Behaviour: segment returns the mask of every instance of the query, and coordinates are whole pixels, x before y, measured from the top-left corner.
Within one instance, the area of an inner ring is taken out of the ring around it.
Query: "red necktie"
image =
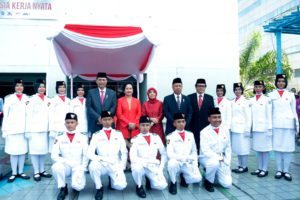
[[[215,128],[214,130],[218,135],[219,133],[219,128]]]
[[[108,139],[109,141],[110,139],[111,130],[104,130],[104,132],[105,132]]]
[[[63,95],[61,96],[59,96],[64,103],[65,101],[65,96]]]
[[[144,137],[147,142],[149,146],[151,141],[150,139],[150,135],[146,135],[148,136],[144,136]]]
[[[72,143],[73,137],[74,139],[75,134],[72,134],[67,132],[67,135],[71,143]]]
[[[42,94],[37,95],[44,101],[44,96],[46,95]]]
[[[19,100],[20,102],[22,98],[22,96],[23,94],[16,94],[16,95]]]
[[[236,97],[235,100],[235,102],[239,100],[240,97]]]
[[[84,98],[82,97],[80,98],[78,98],[81,103],[82,105],[84,101]]]
[[[179,134],[181,137],[184,142],[185,136],[185,132],[179,132]]]
[[[104,101],[104,91],[102,89],[100,92],[100,97],[102,105]]]
[[[218,100],[217,101],[218,105],[220,104],[223,99],[224,98],[220,97],[216,99]]]
[[[257,94],[259,95],[256,95],[256,101],[258,101],[258,100],[261,96],[261,94]]]
[[[284,92],[284,90],[279,90],[278,92],[280,96],[281,98]]]
[[[198,105],[199,109],[201,109],[203,101],[202,99],[202,95],[200,93],[198,101]]]

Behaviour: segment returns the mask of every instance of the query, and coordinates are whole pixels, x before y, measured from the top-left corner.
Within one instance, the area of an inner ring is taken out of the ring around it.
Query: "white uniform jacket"
[[[48,97],[44,96],[44,100],[42,100],[37,94],[32,96],[29,100],[29,104],[27,105],[26,116],[26,133],[31,133],[48,132],[49,120],[49,112],[50,100]]]
[[[86,136],[78,132],[75,132],[75,135],[71,143],[66,133],[67,132],[63,132],[58,135],[54,143],[52,150],[51,157],[54,162],[60,162],[69,165],[72,169],[73,167],[82,166],[85,170],[89,162],[88,161],[87,155],[88,145],[86,137]]]
[[[103,129],[99,131],[94,133],[91,140],[87,155],[90,160],[95,161],[101,161],[108,162],[108,164],[120,163],[124,170],[125,169],[128,155],[128,152],[126,147],[126,143],[123,137],[122,133],[114,129],[111,129],[110,140],[108,140],[107,136]]]
[[[6,96],[4,100],[3,113],[2,134],[4,138],[8,135],[11,134],[16,134],[25,133],[26,121],[26,109],[29,99],[27,95],[23,94],[22,97],[21,102],[16,95],[17,94],[12,94],[7,96]]]
[[[220,109],[222,120],[222,125],[227,126],[229,130],[230,129],[231,123],[231,102],[225,97],[224,96],[222,100],[219,105],[217,99],[214,100],[215,104],[215,107],[218,107]]]
[[[74,112],[78,117],[78,127],[77,125],[76,130],[80,132],[87,133],[88,131],[87,120],[86,105],[86,101],[85,97],[82,104],[78,97],[77,97],[71,100],[71,112]]]
[[[272,129],[272,103],[270,99],[266,96],[262,94],[258,100],[256,100],[256,96],[252,97],[250,100],[250,104],[252,120],[252,131],[255,132],[266,132],[271,129]]]
[[[298,118],[296,111],[296,102],[294,94],[288,91],[289,90],[284,90],[282,97],[281,98],[277,90],[273,90],[269,95],[270,98],[272,102],[272,107],[273,115],[272,113],[273,119],[273,128],[277,128],[296,129],[294,130],[299,129]]]
[[[161,157],[160,168],[163,169],[167,161],[167,157],[166,153],[165,148],[161,140],[160,136],[154,133],[149,133],[145,135],[150,135],[150,145],[149,145],[144,137],[144,134],[141,133],[131,139],[130,158],[132,165],[137,164],[141,164],[145,167],[147,167],[149,163],[150,164],[157,164],[157,158],[158,150],[161,155]]]
[[[50,100],[49,113],[49,131],[61,132],[65,132],[66,130],[64,123],[65,125],[65,119],[66,113],[70,112],[70,99],[66,97],[65,96],[65,101],[61,101],[63,100],[57,95]]]
[[[229,132],[226,126],[220,125],[218,134],[214,131],[214,127],[210,125],[209,125],[203,129],[200,134],[200,152],[199,157],[201,158],[205,158],[219,160],[220,157],[222,157],[225,164],[230,165],[231,159],[231,146],[230,141]]]
[[[179,134],[177,129],[170,134],[167,137],[167,154],[169,159],[174,159],[180,162],[184,162],[187,160],[197,161],[197,151],[196,144],[195,142],[193,133],[186,130],[184,130],[185,134],[185,139],[183,140]]]
[[[231,120],[232,118],[231,125],[231,132],[240,133],[246,133],[244,132],[250,133],[251,129],[251,112],[249,104],[249,101],[243,96],[241,96],[236,102],[234,98],[231,103],[232,107],[232,115]]]

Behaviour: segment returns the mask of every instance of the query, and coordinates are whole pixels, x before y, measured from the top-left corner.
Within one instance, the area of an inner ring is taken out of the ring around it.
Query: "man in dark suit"
[[[192,117],[190,125],[190,129],[194,134],[195,140],[197,147],[198,152],[199,152],[200,144],[200,131],[208,125],[209,125],[208,117],[209,111],[210,108],[214,108],[214,101],[212,96],[207,94],[205,94],[206,84],[206,83],[205,79],[197,79],[197,81],[195,85],[196,89],[196,93],[190,94],[189,97],[191,103],[192,109]]]
[[[167,119],[166,128],[165,133],[168,134],[174,131],[176,129],[173,125],[173,117],[175,113],[182,113],[185,115],[186,123],[186,128],[188,131],[189,124],[191,120],[192,110],[189,98],[181,93],[182,91],[182,82],[180,78],[175,78],[172,84],[172,88],[174,93],[165,97],[163,103],[163,108],[164,114]]]
[[[96,78],[96,82],[98,86],[97,88],[91,89],[88,92],[87,100],[86,103],[87,113],[88,125],[88,129],[91,134],[102,129],[101,120],[101,112],[103,111],[107,111],[113,116],[115,115],[116,105],[116,93],[112,90],[108,88],[106,88],[107,82],[107,77],[106,73],[99,72]]]

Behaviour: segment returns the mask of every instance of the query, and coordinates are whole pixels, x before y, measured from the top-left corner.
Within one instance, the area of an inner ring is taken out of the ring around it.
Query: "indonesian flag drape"
[[[88,80],[95,80],[95,77],[98,72],[106,72],[111,79],[118,80],[122,80],[127,78],[133,74],[137,76],[145,71],[153,54],[154,45],[145,37],[141,28],[139,27],[127,27],[105,26],[77,25],[67,24],[64,28],[53,40],[54,49],[60,66],[65,75],[74,77],[78,75],[82,78]]]

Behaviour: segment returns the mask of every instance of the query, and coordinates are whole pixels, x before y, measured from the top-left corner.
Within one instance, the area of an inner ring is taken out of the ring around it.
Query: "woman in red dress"
[[[124,88],[124,90],[125,96],[118,99],[117,104],[117,112],[116,110],[117,120],[116,129],[121,131],[124,137],[127,142],[132,138],[138,134],[139,134],[139,119],[141,115],[141,105],[140,101],[132,96],[133,92],[133,86],[131,83],[127,83]]]
[[[156,98],[157,96],[157,90],[154,88],[149,88],[147,92],[147,95],[149,100],[143,104],[142,109],[142,115],[145,116],[149,117],[153,124],[150,130],[151,133],[155,133],[159,135],[161,137],[163,144],[165,140],[164,136],[162,120],[164,118],[163,111],[163,103]]]

